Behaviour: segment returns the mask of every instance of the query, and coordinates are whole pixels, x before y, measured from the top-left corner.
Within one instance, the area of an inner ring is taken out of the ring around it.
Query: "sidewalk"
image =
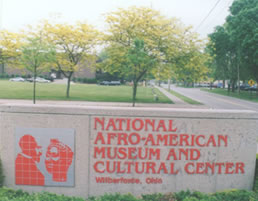
[[[189,105],[189,104],[183,101],[177,97],[173,95],[165,89],[161,87],[156,86],[154,87],[158,89],[166,96],[173,102],[175,103],[173,104],[185,105]]]

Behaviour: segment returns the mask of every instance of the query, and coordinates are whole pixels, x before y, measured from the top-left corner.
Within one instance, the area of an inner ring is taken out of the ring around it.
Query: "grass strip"
[[[71,84],[70,93],[70,98],[65,98],[66,90],[66,84],[44,83],[37,83],[36,88],[36,100],[53,100],[76,101],[82,101],[105,102],[132,102],[132,86],[106,86],[91,84]],[[13,82],[2,80],[0,80],[0,99],[19,99],[32,100],[33,83],[25,82]],[[138,87],[137,92],[136,103],[172,103],[171,100],[161,93],[157,92],[159,98],[156,102],[152,93],[152,89],[148,87]]]
[[[190,98],[183,95],[172,90],[168,91],[173,95],[177,97],[187,103],[195,105],[203,105],[203,104]]]

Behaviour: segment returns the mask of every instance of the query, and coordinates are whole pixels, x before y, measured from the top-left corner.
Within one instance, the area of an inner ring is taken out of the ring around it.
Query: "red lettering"
[[[103,173],[106,171],[104,170],[100,170],[98,167],[99,164],[104,166],[104,162],[100,161],[97,161],[94,165],[94,170],[99,173]]]
[[[188,134],[181,134],[180,137],[180,146],[189,146],[188,140],[189,136]],[[184,142],[186,143],[183,143]]]
[[[149,141],[151,144],[149,145],[153,146],[157,145],[155,144],[155,140],[152,134],[148,134],[147,138],[144,145],[148,145]]]
[[[213,135],[212,134],[209,138],[208,142],[207,142],[206,146],[209,146],[210,144],[214,147],[216,147],[216,143],[215,139]]]
[[[118,118],[117,120],[116,118],[116,123],[117,121],[119,126],[118,130],[122,131],[123,130],[122,125],[123,127],[123,122],[127,121],[126,120],[122,118]]]
[[[127,125],[126,130],[128,131],[132,130],[130,129],[130,125],[131,119],[127,119],[126,123],[127,121]]]
[[[168,171],[166,166],[164,162],[161,162],[161,163],[157,172],[157,174],[160,174],[162,170],[162,173],[167,174],[168,174]]]
[[[106,128],[106,130],[109,130],[110,127],[112,127],[112,130],[115,131],[117,130],[115,123],[113,118],[110,118],[108,124]]]
[[[146,173],[147,173],[150,174],[148,173],[156,174],[155,167],[156,163],[154,162],[146,162]],[[151,169],[152,172],[150,172]]]
[[[156,129],[156,131],[159,131],[160,128],[164,129],[163,130],[163,131],[167,131],[164,120],[159,120],[159,123]]]
[[[157,137],[157,144],[155,145],[159,146],[160,145],[160,141],[165,143],[162,144],[166,146],[168,145],[168,135],[164,135],[158,134]]]
[[[222,166],[224,166],[224,163],[216,163],[216,166],[218,166],[218,174],[221,174],[222,170]]]
[[[101,121],[99,118],[95,117],[95,122],[94,127],[95,131],[97,128],[97,124],[98,122],[101,126],[101,130],[104,130],[104,126],[105,118],[103,117]]]
[[[205,173],[207,174],[209,171],[210,168],[212,172],[213,175],[215,171],[215,165],[213,162],[212,164],[208,162],[205,163],[206,167]]]
[[[127,165],[127,174],[131,174],[131,166],[135,163],[131,161],[127,161],[126,160],[125,165]],[[137,162],[136,161],[136,163],[137,163]]]
[[[96,140],[95,138],[94,144],[97,144],[100,139],[100,142],[102,145],[106,143],[105,142],[102,132],[98,132],[97,135]]]
[[[139,162],[136,162],[135,165],[135,171],[137,174],[141,174],[144,173],[145,169],[145,163],[144,162],[140,164],[142,164],[142,170],[139,170]]]
[[[115,159],[117,156],[117,149],[115,146],[114,151],[112,147],[106,147],[107,151],[107,158],[110,159]],[[112,149],[113,151],[113,157],[112,154]]]
[[[120,159],[126,159],[127,157],[127,151],[126,153],[127,149],[126,147],[120,147],[118,150],[118,154],[119,152],[118,157]]]
[[[204,167],[204,163],[197,163],[196,166],[196,172],[197,174],[201,174],[205,173],[205,169],[203,169]]]
[[[195,144],[195,140],[194,142],[195,138],[195,135],[191,135],[191,146],[194,146]]]
[[[111,166],[111,161],[106,161],[106,171],[109,173],[114,173],[116,170],[116,161],[114,161],[112,167]]]
[[[187,163],[184,168],[185,172],[188,174],[193,174],[196,172],[192,171],[192,173],[189,169],[189,166],[193,166],[194,168],[194,163],[190,162],[191,163]]]
[[[166,159],[166,160],[170,160],[171,155],[173,158],[173,160],[177,160],[177,157],[174,149],[170,149],[169,153]]]
[[[227,136],[219,135],[218,136],[218,146],[221,146],[221,141],[225,142],[224,143],[224,146],[227,147],[227,142],[228,136],[226,135]]]
[[[225,174],[233,174],[234,172],[235,171],[230,169],[233,167],[234,167],[234,163],[226,163],[226,167]]]
[[[97,158],[97,154],[102,156],[101,157],[103,160],[105,157],[105,147],[100,147],[102,148],[96,147],[94,147],[94,158]]]
[[[139,159],[143,160],[146,159],[147,159],[148,155],[148,148],[144,149],[145,150],[145,153],[143,157],[143,152],[142,154],[143,150],[142,148],[139,148],[138,151],[138,155]]]
[[[133,145],[135,145],[139,144],[141,140],[141,136],[137,133],[131,133],[128,138],[129,143]],[[135,141],[132,140],[135,138]]]
[[[136,148],[134,147],[129,147],[128,150],[128,159],[136,159],[137,158],[137,154],[134,152],[136,152]]]
[[[188,149],[179,148],[179,160],[182,160],[182,154],[186,155],[185,156],[185,160],[188,160]]]
[[[121,170],[121,161],[118,161],[117,164],[117,172],[116,173],[120,174],[121,173],[125,173],[126,170],[124,169],[125,170]]]
[[[178,144],[178,140],[177,142],[178,135],[174,134],[170,134],[172,135],[169,135],[169,145],[172,146],[177,146]]]
[[[170,163],[170,174],[178,174],[179,170],[176,170],[175,172],[174,166],[176,165],[174,163]]]
[[[160,149],[156,149],[150,148],[149,151],[149,160],[153,160],[154,157],[155,159],[156,160],[160,160]]]
[[[144,126],[144,123],[142,119],[136,118],[138,119],[134,119],[132,122],[132,126],[133,130],[138,131],[142,130]],[[136,125],[138,121],[138,123],[139,127],[137,129]]]
[[[126,133],[118,133],[118,145],[121,145],[122,143],[123,140],[123,145],[128,145],[127,138],[128,137]]]
[[[190,149],[190,160],[198,160],[200,157],[200,151],[197,149]]]
[[[238,174],[239,172],[240,169],[242,175],[243,174],[245,173],[244,169],[245,165],[243,162],[237,162],[236,165],[236,172],[234,172]]]
[[[200,143],[199,139],[201,138],[205,139],[205,136],[204,135],[200,135],[196,137],[196,144],[201,147],[204,147],[206,145],[204,144],[200,144]]]
[[[117,136],[116,133],[107,133],[107,143],[108,145],[112,144],[111,141],[113,139]]]
[[[151,119],[153,120],[147,119],[145,121],[145,131],[148,131],[148,126],[149,124],[152,128],[152,131],[155,131],[155,120]]]
[[[169,120],[169,126],[168,131],[175,132],[177,131],[177,128],[173,128],[173,120]]]

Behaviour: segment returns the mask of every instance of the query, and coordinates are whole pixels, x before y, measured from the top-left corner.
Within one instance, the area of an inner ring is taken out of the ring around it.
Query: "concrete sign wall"
[[[36,106],[32,107],[22,106],[0,106],[0,156],[2,160],[6,177],[6,185],[13,188],[31,191],[45,191],[87,197],[91,195],[97,195],[114,192],[138,194],[160,192],[171,192],[183,190],[196,190],[204,192],[213,192],[232,188],[243,189],[252,189],[255,166],[256,144],[258,129],[258,114],[250,111],[198,110],[170,109],[126,108],[68,107]],[[28,163],[33,172],[29,171]]]

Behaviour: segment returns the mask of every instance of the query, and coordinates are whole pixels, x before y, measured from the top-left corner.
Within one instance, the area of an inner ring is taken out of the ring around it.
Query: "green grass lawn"
[[[251,101],[256,102],[258,102],[258,97],[256,93],[256,92],[249,93],[251,92],[249,91],[240,91],[240,93],[239,95],[236,89],[236,92],[232,93],[233,92],[227,93],[229,92],[225,89],[221,89],[217,88],[215,89],[211,89],[213,90],[207,89],[201,89],[201,90],[209,92],[218,94],[228,96],[237,98]]]
[[[67,99],[65,96],[66,92],[66,84],[44,83],[37,83],[36,88],[36,100],[63,100],[86,101],[114,102],[131,102],[132,98],[132,87],[128,86],[102,86],[90,84],[72,84],[70,90],[70,98]],[[4,80],[0,80],[0,99],[32,99],[33,83],[25,82],[12,82]],[[172,103],[169,99],[158,90],[154,89],[156,93],[159,97],[158,101],[155,101],[152,92],[151,88],[145,87],[138,87],[137,92],[136,102],[141,103]]]
[[[190,99],[190,98],[180,94],[181,93],[178,93],[172,90],[169,91],[169,92],[180,99],[187,103],[197,105],[201,105],[203,104],[199,102],[192,99]]]

